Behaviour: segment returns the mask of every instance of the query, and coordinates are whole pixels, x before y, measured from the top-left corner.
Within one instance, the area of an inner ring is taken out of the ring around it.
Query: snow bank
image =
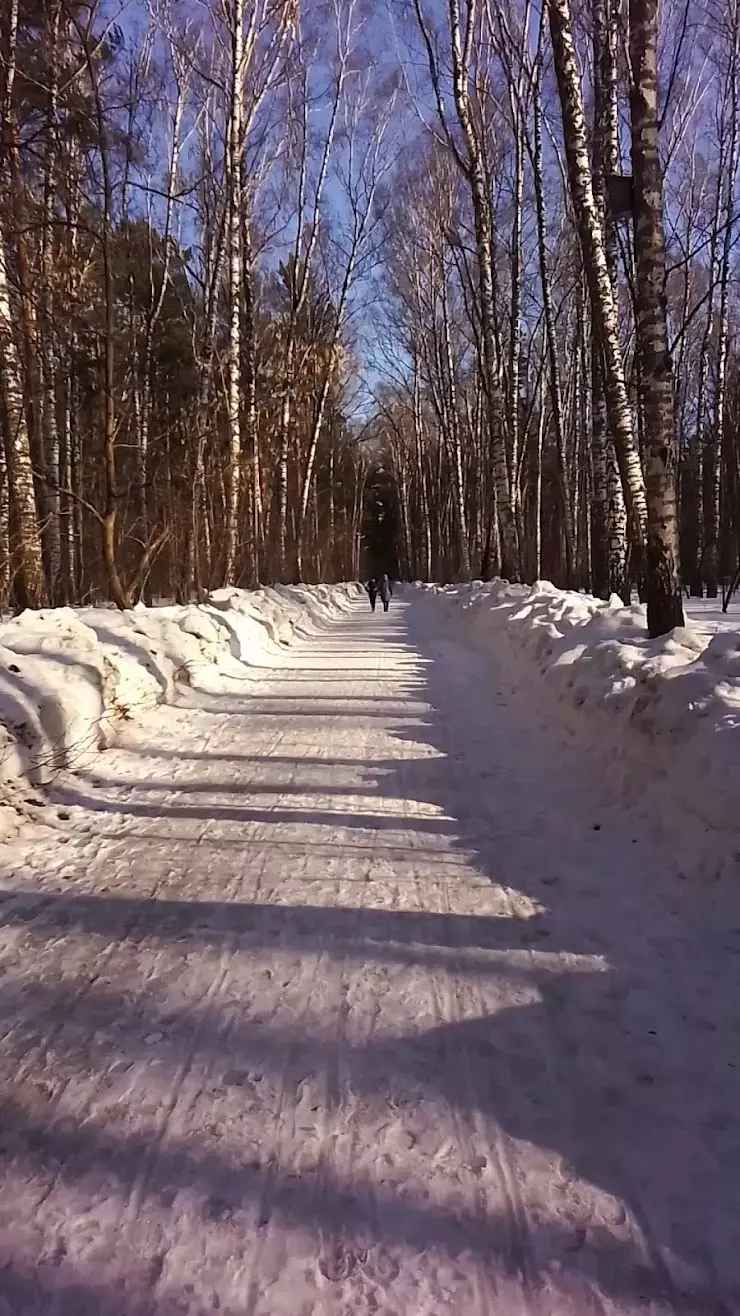
[[[656,641],[647,638],[644,606],[625,607],[615,595],[607,602],[539,582],[531,588],[498,581],[465,586],[425,587],[480,646],[494,648],[514,689],[523,690],[549,723],[554,719],[598,760],[598,769],[624,802],[648,815],[681,844],[687,863],[713,873],[733,871],[740,876],[740,612],[737,608],[727,616],[700,603],[694,613],[690,604],[688,625]]]
[[[125,614],[111,609],[58,609],[24,614],[0,623],[0,779],[7,800],[10,783],[42,787],[61,768],[84,768],[103,750],[116,742],[124,723],[142,715],[159,703],[175,701],[185,687],[206,693],[247,692],[262,668],[278,667],[292,644],[322,628],[349,609],[359,585],[215,591],[204,606],[139,607]],[[8,813],[0,806],[0,833]]]

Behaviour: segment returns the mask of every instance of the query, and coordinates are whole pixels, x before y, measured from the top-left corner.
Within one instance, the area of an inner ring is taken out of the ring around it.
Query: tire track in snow
[[[212,1048],[200,1066],[199,1082],[182,1106],[182,1094],[188,1079],[197,1067],[196,1063],[202,1040],[216,1005],[233,971],[235,956],[242,950],[239,933],[227,934],[219,958],[218,969],[196,1007],[197,1025],[187,1054],[177,1067],[151,1143],[126,1207],[123,1219],[130,1230],[135,1226],[145,1201],[149,1182],[156,1171],[157,1161],[166,1140],[170,1121],[179,1105],[179,1116],[184,1117],[195,1108],[222,1056],[226,1053],[233,1028],[233,1020],[219,1036],[218,1052]],[[268,808],[264,822],[249,822],[244,843],[245,853],[254,848],[259,853],[261,843],[267,839],[271,827],[269,815],[281,806],[284,796]],[[261,862],[257,863],[254,883],[246,903],[255,906],[269,904],[275,888],[264,890],[263,880],[268,864],[263,851]],[[244,874],[239,871],[219,902],[228,906],[233,905],[244,886]],[[217,819],[207,824],[203,837],[202,855],[207,854],[209,834],[221,828]],[[279,732],[271,742],[266,759],[280,750],[285,739],[285,732]],[[219,797],[219,782],[214,782],[212,795]],[[218,743],[219,737],[214,734],[210,739],[211,747]]]
[[[650,1309],[664,1313],[690,1312],[692,1316],[704,1316],[704,1306],[680,1291],[663,1256],[648,1217],[632,1185],[625,1182],[622,1186],[619,1201],[623,1221],[636,1257],[646,1276],[652,1276],[647,1285],[651,1295]],[[480,788],[473,767],[475,756],[469,746],[481,744],[481,726],[478,720],[468,728],[470,737],[461,754],[451,740],[448,727],[449,709],[466,705],[466,690],[449,688],[442,714],[442,736],[448,751],[448,763],[456,798],[467,799],[467,813],[471,812],[471,781],[475,783],[472,795],[477,796]],[[603,1314],[626,1310],[620,1303],[614,1304],[605,1297],[596,1274],[586,1267],[580,1277],[587,1290],[579,1289],[579,1300],[586,1301],[590,1309]],[[532,913],[530,899],[504,884],[496,884],[508,917],[519,921]],[[480,974],[470,974],[463,990],[472,1002],[474,1016],[481,1017],[486,1013],[488,997]],[[553,1056],[558,1028],[554,1026],[553,1031],[537,1030],[536,1043],[550,1072],[554,1073]],[[496,714],[493,706],[483,712],[485,745],[501,743],[500,730],[495,726]],[[558,1294],[557,1287],[553,1295],[555,1305],[547,1307],[548,1316],[559,1316],[562,1302],[573,1303],[573,1291]],[[532,968],[533,981],[542,974],[537,971],[538,954],[530,945],[522,949]],[[574,1230],[574,1254],[586,1243],[588,1226]],[[562,1183],[567,1190],[579,1181],[579,1175],[566,1166]],[[538,1270],[536,1257],[533,1250],[530,1254],[530,1284],[536,1287]],[[480,796],[474,807],[475,816],[485,817],[489,812],[486,799]],[[443,669],[460,680],[462,667],[447,660]],[[564,969],[573,957],[561,951],[558,956]],[[516,1176],[516,1165],[507,1154],[512,1175]],[[600,1189],[586,1184],[587,1192],[599,1194]],[[449,884],[445,883],[447,903],[450,898]],[[712,1301],[705,1311],[716,1311]],[[577,1133],[572,1140],[573,1146],[578,1144]],[[477,1114],[476,1125],[484,1123]],[[506,727],[502,741],[506,743]]]
[[[494,1199],[477,1176],[485,1167],[480,1166],[480,1153],[466,1125],[466,1117],[447,1103],[448,1118],[453,1130],[455,1142],[461,1153],[458,1163],[465,1166],[468,1172],[468,1191],[476,1214],[483,1218],[491,1218],[491,1206],[498,1212],[503,1201],[503,1213],[507,1221],[512,1256],[521,1267],[526,1283],[529,1278],[526,1260],[528,1251],[521,1210],[507,1160],[499,1147],[494,1146],[482,1121],[476,1117],[478,1098],[473,1082],[467,1049],[464,1045],[453,1046],[447,1041],[444,1062],[450,1075],[460,1068],[463,1088],[467,1095],[466,1106],[480,1142],[488,1152],[488,1163],[496,1167],[498,1192]],[[456,967],[452,961],[447,972],[429,969],[425,974],[427,993],[436,1027],[448,1030],[464,1023],[466,1016],[455,977]],[[474,1267],[477,1309],[481,1316],[496,1316],[500,1296],[487,1268],[476,1261]],[[415,882],[417,907],[422,915],[430,909],[428,889],[423,886],[423,876],[418,875]],[[446,891],[446,879],[441,878],[443,895],[441,913],[450,914],[449,901]],[[522,1316],[529,1316],[528,1301],[522,1310]],[[451,934],[453,921],[449,918],[448,925]]]
[[[265,1282],[263,1271],[265,1258],[281,1231],[279,1204],[281,1177],[287,1169],[296,1142],[299,1101],[289,1077],[303,1045],[304,1027],[314,1005],[314,989],[325,968],[333,962],[330,951],[322,949],[312,955],[312,967],[303,977],[302,1007],[291,1020],[290,1038],[279,1074],[277,1088],[277,1100],[271,1116],[271,1150],[261,1172],[261,1184],[256,1194],[254,1207],[255,1237],[251,1259],[244,1282],[244,1316],[255,1316]],[[284,810],[291,805],[291,795],[284,786],[294,784],[302,759],[314,755],[318,745],[309,742],[302,754],[295,753],[295,766],[290,771],[281,791],[276,785],[277,800],[269,811]],[[290,680],[290,670],[286,670],[270,683],[280,689]],[[280,1018],[283,1002],[278,998],[271,1018]],[[281,697],[267,690],[264,699]],[[261,900],[265,902],[267,893],[261,891]],[[263,1022],[269,1028],[270,1018]]]
[[[485,1095],[478,1090],[468,1045],[463,1044],[459,1049],[469,1095],[468,1110],[477,1140],[489,1164],[495,1166],[503,1194],[512,1237],[514,1265],[521,1271],[525,1311],[539,1311],[541,1302],[539,1270],[528,1211],[520,1186],[516,1154],[505,1131],[496,1123],[496,1132],[492,1135],[492,1119],[484,1117]],[[469,1020],[479,1021],[491,1016],[491,1005],[495,1003],[496,1011],[518,1005],[516,1000],[500,999],[500,993],[492,1000],[480,972],[466,972],[463,981],[448,986],[450,1001],[450,1022]],[[447,753],[447,787],[455,799],[467,801],[469,809],[471,789],[477,795],[473,766],[450,740],[445,711],[441,732]],[[519,926],[532,914],[532,902],[491,876],[486,881],[491,895],[514,927]],[[462,903],[464,915],[470,912],[457,887],[453,903],[449,878],[442,869],[440,888],[442,911],[448,916],[451,936],[460,956],[465,958],[466,948],[458,934],[454,905]],[[588,1300],[593,1311],[602,1314],[606,1311],[595,1286],[591,1285]],[[536,951],[525,944],[520,952],[534,971],[537,967]],[[539,1033],[536,1038],[537,1046],[547,1055],[550,1049]],[[475,815],[486,817],[485,801],[481,800]],[[466,847],[461,834],[457,843]],[[464,822],[460,821],[460,831],[464,833]]]
[[[266,1254],[277,1245],[281,1232],[280,1210],[275,1210],[278,1196],[278,1178],[290,1167],[294,1174],[300,1155],[298,1148],[298,1122],[305,1104],[303,1098],[308,1094],[309,1112],[321,1112],[318,1153],[309,1171],[317,1199],[327,1189],[338,1168],[336,1153],[341,1111],[346,1113],[341,1076],[341,1059],[345,1036],[349,989],[349,960],[345,952],[339,961],[329,945],[314,956],[314,968],[305,991],[305,1007],[293,1025],[293,1041],[288,1050],[281,1080],[279,1103],[274,1125],[277,1131],[274,1150],[263,1184],[257,1216],[259,1235],[247,1286],[244,1316],[255,1316],[263,1293],[264,1277],[262,1270]],[[313,1005],[314,988],[327,968],[333,984],[330,1006],[323,999],[322,1010],[332,1009],[333,1023],[330,1037],[324,1036],[324,1070],[317,1086],[302,1079],[289,1102],[287,1075],[299,1051],[303,1025]],[[364,1251],[349,1243],[341,1226],[318,1226],[317,1281],[332,1284],[348,1280]],[[331,877],[324,873],[321,878],[309,877],[305,885],[316,903],[335,907],[340,874]],[[313,732],[301,755],[297,753],[290,779],[294,782],[302,759],[322,758],[323,740]],[[361,886],[359,893],[358,917],[366,894]],[[290,685],[290,672],[285,672],[280,683]],[[290,804],[290,796],[281,797],[281,807]],[[306,786],[305,795],[311,797],[311,788]],[[279,700],[279,692],[270,696]],[[320,1287],[318,1302],[322,1303]]]
[[[279,1197],[280,1177],[286,1168],[285,1148],[294,1146],[296,1138],[296,1121],[299,1103],[291,1099],[293,1091],[289,1076],[302,1045],[303,1027],[311,1012],[313,991],[320,972],[330,958],[325,951],[313,956],[313,967],[304,983],[303,1007],[293,1019],[294,1028],[279,1073],[276,1105],[271,1115],[271,1149],[261,1172],[261,1184],[254,1201],[255,1239],[252,1258],[245,1281],[244,1316],[255,1316],[264,1280],[261,1271],[264,1256],[272,1241],[272,1224]],[[278,1003],[275,1012],[277,1016],[280,1007]]]

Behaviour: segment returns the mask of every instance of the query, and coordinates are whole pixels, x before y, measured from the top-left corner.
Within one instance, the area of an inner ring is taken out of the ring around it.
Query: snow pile
[[[499,581],[462,586],[426,587],[477,642],[501,657],[512,688],[525,690],[528,701],[540,699],[540,712],[549,723],[555,713],[562,727],[597,758],[601,776],[606,761],[609,781],[626,803],[643,811],[693,852],[692,861],[706,867],[740,870],[740,618],[737,612],[710,626],[701,605],[687,626],[657,640],[648,639],[644,606],[625,607],[615,595],[607,602],[539,582],[530,588]]]
[[[0,784],[17,781],[36,786],[46,784],[59,769],[87,767],[98,753],[116,742],[123,724],[161,703],[180,699],[183,687],[210,694],[248,690],[258,675],[257,669],[278,667],[292,643],[321,629],[348,610],[360,586],[269,587],[255,591],[222,590],[214,592],[203,606],[139,607],[125,614],[111,609],[57,609],[24,614],[0,623]]]

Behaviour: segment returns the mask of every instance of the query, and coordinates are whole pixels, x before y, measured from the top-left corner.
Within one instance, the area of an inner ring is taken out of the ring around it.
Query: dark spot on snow
[[[20,674],[20,668],[15,664],[8,664],[8,671],[16,674]]]
[[[60,810],[57,815],[60,821],[69,821],[71,816],[68,810]]]
[[[597,824],[593,824],[593,829],[596,833],[597,832],[601,830],[601,824],[599,823],[595,823]]]
[[[151,1259],[149,1263],[149,1275],[150,1283],[156,1283],[161,1276],[164,1267],[165,1253],[159,1251]]]
[[[54,1244],[52,1251],[49,1257],[50,1262],[55,1265],[59,1265],[67,1258],[67,1246],[63,1239],[57,1239]]]
[[[228,1219],[232,1216],[233,1208],[231,1204],[222,1198],[213,1196],[208,1198],[204,1204],[204,1213],[207,1219],[218,1221],[223,1221]]]
[[[587,1232],[586,1227],[580,1227],[574,1230],[573,1237],[567,1244],[567,1250],[572,1252],[581,1250],[586,1242]]]
[[[325,1250],[318,1263],[321,1274],[327,1279],[333,1282],[338,1282],[347,1279],[354,1269],[358,1259],[364,1262],[366,1258],[366,1251],[356,1255],[354,1249],[344,1246],[338,1241],[333,1241]]]
[[[244,1086],[248,1084],[251,1079],[247,1070],[237,1069],[233,1069],[228,1071],[224,1074],[223,1081],[227,1086]]]

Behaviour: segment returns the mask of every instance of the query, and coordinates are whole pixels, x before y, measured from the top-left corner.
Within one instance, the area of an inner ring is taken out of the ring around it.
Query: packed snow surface
[[[0,782],[47,785],[62,768],[84,768],[94,762],[99,752],[114,746],[127,722],[140,718],[159,703],[175,703],[185,689],[207,693],[245,693],[259,669],[278,667],[292,642],[346,611],[359,589],[358,585],[326,587],[277,587],[250,592],[228,589],[213,592],[205,606],[140,607],[123,613],[113,609],[58,609],[26,613],[0,624]],[[0,822],[12,826],[13,814],[6,808]]]
[[[658,640],[648,640],[644,605],[625,607],[615,595],[607,603],[585,594],[563,591],[544,581],[528,588],[499,581],[461,586],[421,587],[462,631],[504,665],[512,689],[521,690],[546,720],[578,740],[579,747],[627,805],[639,807],[681,847],[685,865],[714,876],[723,869],[740,879],[740,607],[735,603],[725,615],[717,601],[686,601],[686,626]]]
[[[601,757],[554,715],[557,680],[534,635],[520,645],[478,605],[485,644],[471,645],[455,603],[409,591],[384,616],[349,590],[216,598],[206,609],[70,614],[5,626],[3,662],[16,667],[14,751],[25,774],[34,745],[60,754],[38,797],[49,802],[0,853],[0,1311],[3,1316],[680,1316],[732,1316],[740,1311],[740,913],[735,875],[708,880],[684,871],[648,819],[609,788],[624,713],[602,720]],[[540,605],[565,614],[576,604],[554,596]],[[78,742],[93,727],[98,740],[81,760]],[[605,658],[600,679],[605,700],[614,685]],[[57,701],[58,733],[40,692]],[[580,705],[580,719],[599,716],[596,701]],[[629,643],[645,656],[637,624]]]

